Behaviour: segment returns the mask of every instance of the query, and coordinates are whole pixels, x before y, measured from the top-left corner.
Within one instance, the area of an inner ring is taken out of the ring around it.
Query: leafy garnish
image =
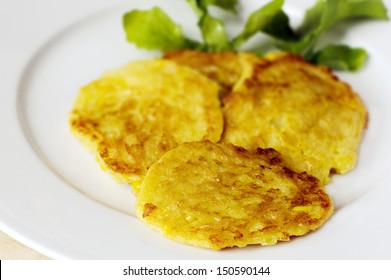
[[[323,49],[318,49],[318,42],[329,29],[346,20],[353,19],[377,19],[388,20],[387,10],[381,0],[318,0],[311,8],[306,11],[303,21],[297,30],[292,29],[288,16],[283,9],[284,0],[273,0],[251,13],[240,33],[232,38],[228,36],[223,21],[211,15],[209,11],[209,6],[214,6],[236,14],[237,0],[185,0],[193,9],[198,19],[197,23],[204,42],[198,42],[190,39],[185,36],[180,25],[171,20],[164,11],[156,7],[146,11],[137,10],[129,12],[124,15],[123,22],[128,41],[141,48],[160,50],[164,52],[182,49],[195,49],[205,51],[239,51],[243,44],[259,32],[266,34],[272,39],[274,49],[285,51],[299,55],[314,63],[327,65],[333,69],[355,71],[363,66],[367,56],[366,50],[359,48],[354,48],[344,45],[329,45]],[[257,54],[269,51],[261,48],[251,50]]]
[[[289,38],[290,36],[294,36],[292,30],[289,25],[289,21],[287,15],[282,11],[282,7],[284,3],[284,0],[274,0],[260,8],[251,14],[248,19],[243,30],[238,36],[233,39],[233,44],[235,48],[239,48],[245,42],[254,35],[259,32],[263,32],[284,40]]]
[[[236,13],[237,1],[238,0],[191,0],[189,1],[196,2],[197,2],[197,6],[204,8],[202,9],[207,9],[207,7],[211,5],[216,6],[225,10],[227,10]],[[188,1],[190,0],[186,0]]]
[[[197,43],[192,41],[184,36],[181,26],[173,22],[170,18],[164,11],[157,7],[155,7],[147,11],[134,10],[127,13],[123,16],[123,25],[129,42],[134,43],[137,47],[152,50],[160,50],[164,52],[169,51],[189,48],[193,49],[197,47]]]
[[[313,54],[312,58],[310,60],[315,64],[325,65],[333,69],[337,70],[352,71],[358,71],[365,61],[367,56],[367,52],[361,48],[352,48],[345,45],[330,45]]]
[[[315,48],[318,41],[324,33],[326,31],[340,22],[344,20],[356,18],[361,18],[388,19],[387,15],[387,11],[381,0],[319,0],[316,4],[306,12],[304,20],[298,30],[299,36],[299,40],[292,42],[281,42],[280,47],[284,50],[304,56],[304,57],[311,56]]]
[[[221,20],[216,18],[209,14],[208,6],[213,5],[229,11],[235,12],[236,10],[237,0],[186,0],[191,6],[195,12],[198,18],[198,25],[200,29],[204,42],[202,49],[206,51],[223,51],[232,50],[230,40],[224,28],[224,24]]]
[[[225,31],[223,22],[217,18],[213,17],[206,13],[202,17],[199,22],[199,26],[200,26],[203,38],[205,42],[205,48],[209,51],[221,51],[232,50],[231,45],[228,36]]]

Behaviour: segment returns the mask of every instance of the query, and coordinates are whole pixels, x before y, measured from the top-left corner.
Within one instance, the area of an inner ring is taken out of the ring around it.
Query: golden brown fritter
[[[103,169],[109,172],[118,182],[129,183],[142,179],[149,167],[169,150],[184,142],[206,140],[214,142],[219,141],[221,136],[223,123],[220,102],[218,98],[219,88],[218,84],[194,70],[167,60],[158,59],[149,61],[137,61],[120,68],[107,72],[99,79],[90,83],[81,89],[74,104],[70,117],[71,131],[88,147],[95,153]]]
[[[203,52],[188,50],[181,50],[164,54],[164,58],[168,59],[195,69],[220,84],[223,90],[221,96],[231,91],[236,85],[241,83],[242,81],[250,76],[252,72],[253,64],[259,61],[261,59],[253,54],[241,52],[240,53],[230,52]]]
[[[367,120],[367,112],[363,103],[347,84],[341,81],[326,68],[312,65],[293,55],[278,55],[268,59],[264,59],[254,65],[252,77],[248,79],[238,88],[225,96],[224,105],[225,130],[222,141],[234,144],[255,151],[258,147],[267,148],[273,148],[281,153],[288,167],[299,172],[304,171],[319,178],[324,183],[329,182],[330,170],[343,174],[354,168],[358,155],[358,149]]]
[[[332,213],[333,207],[330,197],[325,193],[323,185],[315,178],[304,173],[297,173],[283,166],[279,153],[272,149],[259,149],[254,153],[229,144],[216,144],[209,141],[204,141],[183,144],[163,155],[148,171],[142,183],[141,190],[137,197],[136,213],[146,224],[173,240],[183,243],[217,250],[228,247],[243,247],[251,244],[272,245],[279,241],[288,241],[291,236],[300,236],[320,227]]]

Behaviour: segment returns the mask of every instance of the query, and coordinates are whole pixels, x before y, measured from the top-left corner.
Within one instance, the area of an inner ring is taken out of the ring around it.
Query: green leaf
[[[224,23],[220,20],[212,16],[208,12],[208,5],[214,5],[229,9],[233,8],[237,2],[232,0],[186,0],[188,2],[195,12],[198,18],[198,25],[200,29],[204,42],[201,50],[208,51],[221,51],[232,50],[231,46],[230,41],[224,27]]]
[[[281,11],[276,14],[271,20],[268,24],[266,24],[262,30],[265,33],[277,39],[287,41],[293,41],[297,40],[297,36],[293,30],[290,25],[289,18],[284,11],[281,10]]]
[[[168,51],[182,49],[193,45],[194,48],[197,44],[186,38],[183,33],[181,26],[173,22],[170,18],[164,11],[157,7],[155,7],[150,10],[144,11],[138,10],[134,10],[125,14],[123,17],[123,26],[125,30],[127,40],[132,43],[133,43],[138,47],[151,50],[155,50]]]
[[[196,14],[199,19],[205,14],[208,13],[208,6],[212,5],[231,12],[236,13],[237,1],[238,0],[186,0],[190,5],[192,7]]]
[[[216,6],[222,9],[236,13],[236,9],[238,2],[237,0],[200,0],[201,3],[203,7],[207,8],[207,6],[211,5]]]
[[[387,10],[381,0],[319,0],[313,8],[309,9],[306,13],[304,21],[301,28],[304,33],[310,33],[316,31],[318,32],[326,30],[338,22],[345,19],[361,17],[384,19],[388,19],[387,14]]]
[[[325,65],[329,67],[334,70],[355,71],[361,69],[365,62],[367,57],[367,53],[364,49],[360,48],[352,48],[348,46],[344,45],[330,45],[317,52],[313,55],[312,62],[319,65]]]
[[[202,35],[206,44],[208,51],[223,51],[232,50],[229,39],[224,29],[224,25],[222,21],[211,16],[205,13],[199,23],[201,29]]]
[[[198,19],[202,18],[203,14],[206,12],[206,8],[202,6],[199,0],[186,0],[189,4],[196,14]]]
[[[317,42],[324,32],[339,22],[347,19],[358,18],[388,19],[387,14],[387,10],[381,0],[319,0],[316,4],[306,12],[304,20],[299,30],[300,38],[297,42],[282,42],[281,47],[286,50],[306,56],[311,55]]]
[[[260,8],[251,14],[246,23],[244,28],[240,34],[234,38],[233,43],[235,49],[239,48],[242,44],[258,32],[262,31],[266,31],[275,35],[276,36],[280,36],[275,32],[277,24],[281,23],[281,29],[291,29],[287,26],[287,18],[285,14],[283,14],[282,7],[285,1],[281,0],[274,0]]]

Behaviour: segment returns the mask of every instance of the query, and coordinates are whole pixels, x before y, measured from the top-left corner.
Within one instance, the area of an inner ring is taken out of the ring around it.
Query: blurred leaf
[[[365,62],[367,57],[367,53],[364,49],[360,48],[352,48],[348,46],[344,45],[329,45],[313,55],[312,62],[321,65],[325,65],[329,67],[334,70],[355,71],[361,69]]]

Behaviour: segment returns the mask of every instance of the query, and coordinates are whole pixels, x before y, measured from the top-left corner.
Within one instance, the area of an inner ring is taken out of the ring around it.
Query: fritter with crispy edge
[[[91,150],[95,153],[103,169],[107,171],[120,183],[134,183],[135,188],[145,174],[149,167],[166,152],[184,142],[207,140],[214,142],[219,141],[222,133],[223,123],[221,107],[218,95],[220,88],[218,84],[194,70],[167,60],[158,59],[147,61],[136,61],[118,69],[107,72],[99,79],[90,83],[81,89],[74,104],[70,117],[71,131]]]
[[[178,51],[169,52],[164,55],[164,58],[168,59],[195,69],[220,84],[222,89],[221,96],[231,91],[235,87],[241,84],[241,82],[250,77],[252,73],[253,65],[261,59],[253,54],[241,52],[240,53],[232,52],[202,52],[190,50],[180,50]]]
[[[229,247],[243,247],[251,244],[272,245],[279,241],[289,241],[291,236],[300,236],[320,227],[332,213],[333,207],[330,197],[326,194],[323,186],[316,178],[303,173],[297,173],[283,166],[280,154],[272,149],[259,149],[254,153],[229,144],[216,144],[209,141],[203,141],[183,144],[163,155],[148,171],[142,183],[141,190],[137,197],[136,206],[136,214],[145,223],[167,237],[182,243],[218,250]]]
[[[277,55],[269,59],[260,60],[258,64],[254,65],[252,77],[244,82],[240,87],[225,96],[224,105],[225,130],[223,134],[223,141],[255,151],[258,147],[267,148],[273,148],[281,153],[288,167],[299,172],[304,171],[319,178],[323,183],[328,183],[330,172],[345,173],[354,168],[358,157],[358,149],[367,120],[367,111],[359,96],[352,91],[351,87],[341,81],[326,68],[313,65],[294,55]]]

